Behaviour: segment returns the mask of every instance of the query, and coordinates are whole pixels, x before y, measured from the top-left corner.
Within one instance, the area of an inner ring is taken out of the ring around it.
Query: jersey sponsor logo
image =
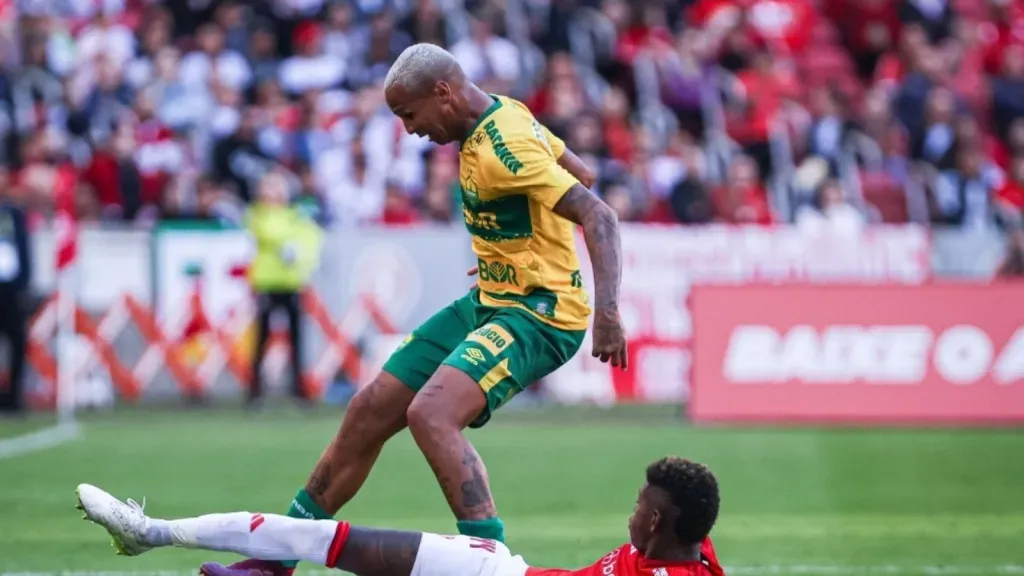
[[[493,212],[474,212],[465,207],[463,209],[464,219],[468,227],[486,230],[497,231],[501,230],[497,214]]]
[[[517,175],[523,165],[507,147],[503,141],[503,138],[493,119],[484,126],[484,130],[491,142],[494,153],[498,159],[513,175]]]
[[[475,184],[466,180],[461,185],[462,191],[463,217],[468,230],[472,235],[488,241],[507,241],[533,237],[533,224],[531,219],[529,198],[524,195],[503,196],[486,200],[481,199],[479,190],[469,187]]]
[[[615,576],[615,568],[618,557],[623,549],[621,548],[617,548],[605,556],[600,563],[601,574],[604,576]]]
[[[946,382],[959,386],[974,384],[988,377],[998,384],[1009,384],[1024,378],[1024,327],[1019,327],[1009,341],[999,350],[986,330],[968,323],[950,327],[938,332],[925,325],[854,326],[833,325],[820,330],[810,325],[798,325],[781,333],[771,326],[757,325],[739,325],[731,333],[723,364],[723,373],[729,381],[738,384],[762,384],[779,383],[794,379],[810,384],[843,384],[857,381],[893,385],[919,385],[931,368]]]
[[[499,284],[505,284],[519,287],[515,266],[497,261],[488,262],[483,259],[478,258],[478,273],[481,280]]]
[[[504,328],[498,324],[490,323],[472,332],[467,340],[479,343],[493,355],[497,355],[510,344],[514,341],[514,337]]]
[[[572,288],[583,288],[583,283],[582,276],[580,270],[575,270],[570,275],[570,280]]]

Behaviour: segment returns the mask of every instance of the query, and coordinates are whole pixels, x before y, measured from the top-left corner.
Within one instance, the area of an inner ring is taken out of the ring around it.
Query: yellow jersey
[[[555,214],[553,208],[559,200],[578,180],[556,162],[565,149],[565,144],[539,123],[524,104],[510,98],[491,95],[496,101],[484,114],[460,148],[460,180],[464,221],[472,238],[472,247],[478,261],[478,282],[481,302],[487,306],[523,308],[548,325],[567,330],[585,330],[591,310],[580,272],[573,223]]]

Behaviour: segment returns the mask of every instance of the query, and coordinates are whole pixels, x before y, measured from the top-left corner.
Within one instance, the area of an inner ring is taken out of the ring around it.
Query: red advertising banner
[[[921,423],[1024,423],[1024,282],[989,285],[945,284],[871,286],[863,285],[694,286],[692,293],[693,335],[693,374],[690,414],[696,422],[727,421]]]

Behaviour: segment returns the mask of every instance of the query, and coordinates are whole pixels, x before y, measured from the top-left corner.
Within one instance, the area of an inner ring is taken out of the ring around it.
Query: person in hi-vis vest
[[[279,308],[287,314],[291,354],[292,395],[301,400],[307,400],[302,377],[302,323],[301,294],[318,264],[321,241],[321,230],[305,213],[289,204],[289,180],[280,172],[270,172],[260,180],[256,201],[247,213],[246,223],[255,243],[255,256],[248,270],[248,279],[257,302],[257,339],[253,357],[251,386],[249,397],[250,406],[257,405],[264,393],[260,370],[270,332],[270,319],[273,312]]]

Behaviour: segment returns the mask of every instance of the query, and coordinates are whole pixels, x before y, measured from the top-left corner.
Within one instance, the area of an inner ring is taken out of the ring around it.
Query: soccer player
[[[488,94],[468,80],[459,65],[446,50],[426,43],[407,47],[392,66],[385,80],[385,100],[410,133],[428,137],[437,144],[459,144],[463,214],[477,259],[477,286],[416,328],[384,364],[382,372],[353,398],[338,432],[322,454],[304,488],[294,497],[287,516],[328,520],[359,491],[387,440],[407,426],[427,459],[456,518],[459,534],[504,541],[504,529],[491,494],[486,467],[461,431],[485,425],[493,413],[519,392],[570,360],[582,344],[591,309],[580,272],[574,235],[575,225],[581,226],[594,271],[593,357],[626,369],[627,350],[618,308],[622,253],[615,213],[584,186],[594,179],[586,165],[535,119],[524,105],[512,99]],[[296,562],[247,561],[218,570],[215,576],[239,576],[254,567],[275,576],[288,576]]]
[[[331,520],[296,519],[277,515],[240,512],[174,520],[149,519],[135,501],[122,502],[98,488],[84,484],[78,487],[79,506],[86,518],[106,528],[120,554],[137,555],[154,548],[170,546],[232,552],[268,560],[297,558],[364,576],[724,576],[709,535],[718,515],[719,495],[716,478],[704,465],[671,456],[650,464],[628,527],[631,542],[610,552],[591,566],[577,570],[533,568],[495,540],[369,528]],[[243,571],[244,576],[266,576],[258,567]],[[199,573],[210,576],[209,565],[204,565]]]

